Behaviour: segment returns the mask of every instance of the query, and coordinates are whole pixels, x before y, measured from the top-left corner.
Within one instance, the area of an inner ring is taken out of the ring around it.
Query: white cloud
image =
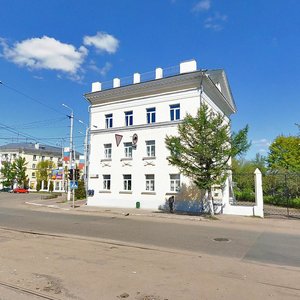
[[[209,0],[202,0],[200,1],[196,4],[194,6],[192,10],[192,11],[196,12],[205,11],[209,10],[211,6],[211,1]]]
[[[223,26],[225,22],[226,22],[228,18],[227,15],[223,15],[218,12],[217,12],[212,16],[207,18],[204,23],[204,27],[208,29],[214,30],[215,31],[219,31],[223,29]]]
[[[11,48],[7,43],[6,40],[2,39],[0,41],[3,51],[2,56],[20,66],[24,66],[33,69],[46,69],[62,71],[74,75],[78,72],[88,52],[86,48],[82,46],[78,49],[70,44],[63,43],[53,38],[44,35],[42,38],[34,38],[15,43]]]
[[[97,50],[107,52],[111,54],[116,52],[119,46],[119,40],[117,39],[113,36],[107,33],[103,32],[97,32],[97,34],[93,36],[85,36],[83,40],[84,45],[87,46],[94,46]]]
[[[96,65],[94,61],[91,61],[88,67],[92,70],[102,75],[103,76],[104,76],[111,70],[112,66],[112,64],[108,62],[106,62],[104,66],[101,68]]]

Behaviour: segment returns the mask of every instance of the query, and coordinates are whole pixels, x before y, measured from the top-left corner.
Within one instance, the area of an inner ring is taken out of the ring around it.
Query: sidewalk
[[[213,218],[209,218],[211,216],[186,214],[182,212],[176,212],[172,214],[167,211],[131,208],[104,207],[92,206],[86,206],[86,200],[79,200],[75,201],[75,207],[74,209],[72,201],[67,202],[64,196],[53,199],[36,199],[26,202],[27,205],[39,207],[43,207],[54,210],[59,210],[72,213],[90,214],[94,215],[111,216],[118,216],[142,218],[150,218],[153,220],[180,221],[192,221],[197,222],[201,221],[202,225],[214,226],[218,227],[223,226],[235,228],[239,228],[242,230],[269,231],[284,232],[298,235],[300,231],[300,224],[299,220],[289,219],[267,218],[247,217],[243,216],[225,215],[221,214],[217,215]]]

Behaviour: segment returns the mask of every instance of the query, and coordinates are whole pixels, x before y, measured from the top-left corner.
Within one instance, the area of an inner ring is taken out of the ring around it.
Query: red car
[[[13,193],[29,193],[28,189],[22,188],[15,188],[14,190],[13,188]]]

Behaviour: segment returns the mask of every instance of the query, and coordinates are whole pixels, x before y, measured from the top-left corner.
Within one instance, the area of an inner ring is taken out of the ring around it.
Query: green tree
[[[37,180],[42,181],[48,181],[49,177],[51,174],[52,169],[56,168],[55,167],[55,165],[52,161],[46,160],[44,161],[42,161],[37,164]]]
[[[14,161],[13,166],[15,170],[15,177],[19,186],[21,186],[25,187],[25,186],[27,182],[27,177],[26,173],[27,167],[26,168],[27,163],[25,158],[23,157],[19,157]]]
[[[83,180],[79,180],[78,183],[78,189],[75,190],[75,193],[76,199],[85,199],[86,197],[86,192],[84,182]]]
[[[10,162],[3,162],[1,170],[1,173],[4,179],[3,184],[4,186],[13,188],[14,183],[16,175],[15,172],[14,164]]]
[[[204,103],[198,111],[196,117],[187,114],[182,123],[178,125],[178,136],[167,136],[165,140],[166,146],[170,152],[168,159],[169,163],[177,167],[181,173],[189,177],[196,186],[201,190],[207,191],[208,195],[207,200],[209,204],[211,214],[213,214],[212,195],[212,185],[222,185],[226,178],[227,172],[230,168],[229,162],[230,158],[241,155],[247,151],[250,145],[247,140],[248,126],[236,133],[230,134],[230,124],[225,119],[224,115],[212,112]]]
[[[274,140],[269,148],[269,154],[267,160],[268,165],[271,171],[281,172],[280,171],[288,172],[286,171],[295,172],[300,172],[300,137],[296,136],[285,136],[281,135]]]

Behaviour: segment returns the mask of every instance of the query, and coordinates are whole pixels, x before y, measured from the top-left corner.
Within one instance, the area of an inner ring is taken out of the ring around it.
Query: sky
[[[179,65],[182,61],[195,59],[199,69],[225,69],[237,107],[237,113],[232,116],[232,128],[234,132],[249,124],[249,140],[253,143],[246,157],[252,160],[257,152],[266,156],[270,143],[279,135],[295,135],[299,132],[294,123],[300,123],[300,51],[300,1],[294,0],[117,0],[0,0],[0,144],[21,141],[35,141],[56,146],[68,146],[70,126],[70,110],[61,105],[68,105],[74,111],[74,140],[77,150],[83,152],[84,134],[87,127],[78,121],[88,124],[88,103],[82,95],[91,91],[91,84],[96,81],[105,82],[113,79],[131,76],[134,72],[144,73],[152,71],[157,67],[166,68]]]

